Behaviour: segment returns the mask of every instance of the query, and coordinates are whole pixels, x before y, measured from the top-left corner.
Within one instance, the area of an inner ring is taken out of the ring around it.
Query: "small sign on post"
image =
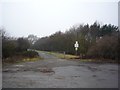
[[[77,40],[74,45],[76,53],[76,56],[77,54],[78,49],[79,45]]]

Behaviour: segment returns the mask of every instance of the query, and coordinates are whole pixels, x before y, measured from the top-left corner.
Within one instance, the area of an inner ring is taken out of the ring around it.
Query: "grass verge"
[[[42,59],[38,54],[37,52],[31,51],[26,51],[21,53],[20,53],[17,55],[15,55],[11,57],[6,58],[2,60],[3,65],[8,64],[12,64],[26,62],[32,62],[37,61]]]
[[[44,52],[55,56],[62,59],[78,59],[79,57],[79,56],[67,54],[60,53],[54,52],[46,52],[46,51]]]
[[[78,60],[82,62],[86,62],[95,63],[120,63],[120,62],[114,61],[116,60],[104,59],[99,58],[91,59],[89,58],[83,59],[78,56],[74,55],[66,54],[65,55],[62,53],[53,52],[43,51],[39,51],[41,52],[53,55],[57,57],[62,59],[73,60]]]
[[[42,58],[38,57],[31,58],[27,57],[15,56],[14,57],[10,57],[6,59],[3,59],[2,62],[3,65],[8,64],[13,64],[25,62],[34,62],[40,60],[42,60]]]

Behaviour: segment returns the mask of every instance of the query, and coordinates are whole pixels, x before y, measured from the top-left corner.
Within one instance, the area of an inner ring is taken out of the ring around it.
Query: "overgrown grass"
[[[45,50],[45,53],[51,54],[59,58],[64,59],[78,59],[79,57],[79,56],[67,54],[54,52],[46,52]]]
[[[31,62],[41,60],[43,58],[37,57],[33,58],[26,58],[22,59],[22,61],[27,62]]]
[[[79,58],[79,56],[71,55],[67,54],[55,53],[51,53],[54,55],[62,59],[75,59]]]
[[[25,51],[23,52],[22,52],[17,55],[15,55],[11,57],[4,59],[2,61],[3,64],[11,64],[25,62],[29,62],[33,61],[31,62],[36,61],[43,59],[38,55],[38,53],[34,51]]]
[[[65,55],[62,53],[53,52],[41,51],[42,52],[50,54],[62,59],[74,60],[78,60],[82,62],[89,62],[102,63],[118,63],[118,62],[114,60],[109,60],[111,59],[107,60],[109,59],[102,59],[96,58],[98,59],[92,59],[88,58],[86,59],[82,59],[78,56],[74,55],[66,54]]]

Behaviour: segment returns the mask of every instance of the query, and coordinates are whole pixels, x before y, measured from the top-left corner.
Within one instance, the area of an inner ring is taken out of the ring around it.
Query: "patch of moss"
[[[27,62],[31,62],[32,60],[32,62],[37,61],[43,59],[41,58],[38,57],[34,58],[25,58],[21,61]]]

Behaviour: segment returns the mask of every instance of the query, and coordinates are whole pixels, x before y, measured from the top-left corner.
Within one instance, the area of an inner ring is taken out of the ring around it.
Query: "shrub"
[[[33,58],[38,56],[38,53],[34,51],[25,51],[21,54],[25,57]]]
[[[102,39],[98,40],[96,44],[91,47],[88,52],[88,55],[93,56],[99,58],[113,59],[117,59],[118,57],[118,50],[117,52],[118,46],[118,37],[116,36],[104,36]]]

